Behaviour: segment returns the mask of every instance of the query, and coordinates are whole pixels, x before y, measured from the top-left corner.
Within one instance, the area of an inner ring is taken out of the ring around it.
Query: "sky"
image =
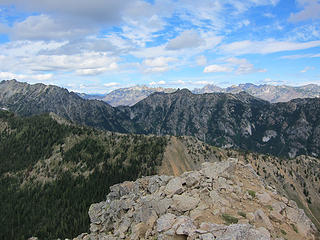
[[[146,85],[150,87],[199,88],[207,84],[213,84],[223,87],[245,83],[287,85],[296,86],[308,84],[320,84],[320,0],[156,0],[0,0],[0,79],[16,79],[23,82],[51,84],[61,86],[73,91],[88,93],[106,93],[118,88],[140,85]]]

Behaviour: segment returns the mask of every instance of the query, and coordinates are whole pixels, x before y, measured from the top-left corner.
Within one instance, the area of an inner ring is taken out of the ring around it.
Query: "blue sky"
[[[224,87],[241,83],[302,85],[311,83],[320,84],[320,0],[314,0],[147,0],[54,0],[0,0],[0,79],[13,79],[33,83],[40,82],[62,86],[74,91],[90,93],[105,93],[117,88],[142,84],[150,86],[189,88],[201,87],[207,84],[214,84]]]

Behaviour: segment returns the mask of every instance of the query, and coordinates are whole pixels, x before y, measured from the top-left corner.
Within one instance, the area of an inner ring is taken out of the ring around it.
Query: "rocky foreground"
[[[298,208],[296,203],[278,195],[275,189],[266,185],[255,172],[251,165],[246,165],[234,158],[227,161],[214,163],[204,163],[200,171],[187,172],[178,177],[166,176],[157,176],[145,177],[132,182],[126,182],[112,186],[106,200],[92,205],[89,210],[89,215],[91,220],[90,233],[84,233],[75,238],[75,240],[102,239],[110,240],[119,239],[167,239],[200,239],[204,240],[215,239],[225,240],[230,239],[256,240],[279,239],[317,239],[317,231],[314,225],[306,215],[303,210]]]

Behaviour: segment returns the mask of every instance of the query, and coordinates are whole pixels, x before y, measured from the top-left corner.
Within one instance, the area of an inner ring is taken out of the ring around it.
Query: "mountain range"
[[[217,86],[209,84],[199,89],[194,89],[193,92],[198,94],[207,93],[219,92],[232,93],[238,93],[244,91],[251,95],[273,103],[280,102],[286,102],[298,98],[309,98],[320,97],[320,86],[315,84],[310,84],[302,86],[296,87],[284,85],[271,85],[265,84],[261,85],[257,85],[249,83],[244,84],[235,85],[225,88],[221,88]]]
[[[225,93],[217,93],[195,94],[186,89],[178,90],[172,93],[154,93],[132,106],[125,106],[113,107],[103,101],[83,99],[76,94],[59,87],[40,84],[31,85],[12,80],[0,82],[0,107],[5,108],[24,116],[52,112],[75,123],[112,131],[127,133],[166,135],[185,135],[194,136],[210,144],[221,147],[241,149],[271,154],[278,156],[293,157],[303,154],[318,157],[320,153],[320,98],[313,98],[295,99],[288,102],[278,103],[271,103],[252,96],[245,92],[235,94]]]
[[[311,84],[303,86],[295,87],[284,85],[277,85],[279,86],[265,84],[263,85],[256,85],[249,83],[244,84],[235,85],[226,88],[222,88],[212,84],[209,84],[201,88],[196,88],[192,90],[193,93],[198,94],[219,92],[228,93],[237,93],[244,91],[251,95],[273,103],[278,102],[286,102],[296,98],[309,98],[320,97],[320,86],[315,84]],[[163,88],[159,87],[155,88],[151,88],[146,86],[135,86],[133,87],[125,88],[121,88],[114,90],[109,93],[105,94],[89,94],[79,93],[79,97],[80,96],[86,99],[93,99],[102,100],[108,103],[113,106],[118,106],[122,105],[131,106],[135,104],[148,96],[153,93],[159,92],[171,93],[179,89],[169,88]]]

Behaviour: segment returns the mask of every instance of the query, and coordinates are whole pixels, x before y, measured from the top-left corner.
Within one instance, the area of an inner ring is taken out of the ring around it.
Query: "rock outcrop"
[[[106,200],[102,202],[91,205],[89,212],[91,222],[90,227],[90,233],[83,233],[73,240],[104,239],[108,240],[119,239],[169,239],[198,239],[202,240],[217,239],[223,240],[232,239],[254,240],[281,239],[316,239],[317,230],[302,210],[298,208],[296,203],[280,196],[275,189],[269,186],[256,174],[251,165],[246,165],[236,159],[230,159],[226,162],[204,163],[200,171],[187,172],[178,177],[168,176],[156,176],[140,178],[134,182],[126,182],[112,186]]]

